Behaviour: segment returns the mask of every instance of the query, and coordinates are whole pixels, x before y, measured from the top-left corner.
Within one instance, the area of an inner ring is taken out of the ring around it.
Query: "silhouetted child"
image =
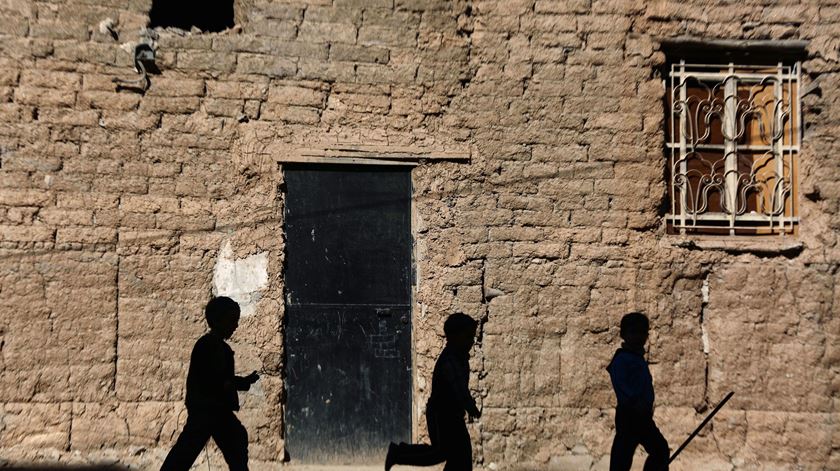
[[[641,444],[648,454],[643,471],[663,471],[668,469],[669,453],[668,443],[659,430],[653,420],[654,394],[652,379],[645,356],[644,347],[648,337],[649,320],[643,313],[634,312],[625,315],[620,322],[620,335],[623,340],[622,346],[616,352],[611,362],[607,367],[617,399],[615,423],[616,433],[611,451],[610,471],[630,471],[636,447]]]
[[[248,469],[248,441],[247,432],[234,413],[239,407],[238,390],[245,391],[260,378],[255,371],[245,377],[234,376],[234,353],[225,340],[231,337],[238,325],[240,314],[239,305],[229,297],[217,297],[209,301],[205,309],[205,318],[211,330],[197,341],[192,352],[186,386],[186,406],[188,414],[184,428],[164,462],[160,471],[187,471],[191,466],[211,436],[224,456],[230,470],[239,471]]]
[[[402,443],[389,445],[385,463],[385,470],[389,471],[392,466],[399,464],[419,466],[429,466],[445,462],[444,471],[472,471],[472,454],[470,437],[465,422],[465,412],[477,419],[481,414],[469,392],[469,353],[474,341],[477,325],[475,320],[461,312],[449,316],[444,323],[444,331],[447,342],[436,363],[433,373],[431,395],[427,403],[426,412],[427,426],[431,445],[419,444],[414,445]]]

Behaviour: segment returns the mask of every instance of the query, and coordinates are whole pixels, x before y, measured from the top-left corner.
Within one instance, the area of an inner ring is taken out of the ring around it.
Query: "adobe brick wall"
[[[283,209],[282,174],[273,161],[299,147],[337,143],[470,150],[471,162],[422,162],[413,172],[418,285],[415,311],[416,405],[429,394],[429,371],[442,344],[440,321],[456,308],[483,319],[483,334],[472,363],[485,416],[472,429],[476,460],[486,469],[607,469],[614,400],[604,368],[617,344],[617,321],[627,310],[643,309],[653,317],[650,358],[657,391],[657,420],[674,447],[701,420],[695,409],[715,402],[731,389],[737,394],[708,431],[680,458],[679,469],[840,469],[840,318],[834,310],[840,296],[838,231],[840,126],[840,2],[553,0],[236,0],[237,30],[213,34],[158,31],[157,62],[162,72],[145,95],[115,90],[112,78],[134,79],[130,55],[119,45],[136,40],[147,21],[152,0],[0,1],[0,461],[115,461],[148,470],[158,466],[183,421],[183,385],[191,343],[204,329],[200,310],[210,295],[221,248],[229,243],[235,258],[267,253],[269,275],[254,314],[243,319],[234,341],[239,370],[266,369],[258,388],[244,396],[243,421],[249,431],[254,469],[278,468],[283,455],[282,421]],[[801,155],[801,253],[793,256],[691,248],[666,235],[659,215],[664,193],[663,122],[660,39],[682,36],[724,39],[808,39],[804,81],[820,78],[822,93],[804,98],[805,136]],[[104,18],[118,19],[118,42],[97,29]],[[415,408],[416,431],[422,435],[421,409]]]

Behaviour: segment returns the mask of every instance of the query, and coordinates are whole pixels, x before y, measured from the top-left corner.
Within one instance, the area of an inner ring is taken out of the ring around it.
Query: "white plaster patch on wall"
[[[251,315],[255,312],[257,303],[262,295],[261,291],[268,286],[268,252],[263,252],[235,260],[230,241],[224,241],[214,268],[213,283],[213,292],[215,296],[228,296],[235,300],[241,306],[241,313],[242,317]]]

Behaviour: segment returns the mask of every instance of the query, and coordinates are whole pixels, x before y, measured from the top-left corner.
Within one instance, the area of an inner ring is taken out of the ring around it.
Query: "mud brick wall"
[[[735,389],[736,395],[716,421],[680,458],[679,469],[840,469],[840,329],[839,164],[840,104],[840,3],[833,1],[415,0],[234,0],[236,27],[220,34],[156,29],[158,74],[145,94],[115,89],[114,79],[136,79],[129,51],[148,22],[151,0],[0,0],[0,461],[120,462],[145,470],[158,466],[184,419],[183,386],[191,343],[204,329],[201,308],[231,263],[262,267],[264,277],[250,289],[253,313],[243,318],[233,343],[241,371],[265,370],[258,387],[244,396],[243,421],[249,431],[254,469],[275,469],[283,459],[283,174],[274,161],[297,147],[332,144],[469,150],[469,163],[423,161],[413,170],[417,284],[414,312],[415,404],[425,403],[431,367],[442,344],[441,319],[457,309],[482,319],[481,338],[473,358],[473,383],[485,414],[472,428],[476,460],[483,469],[607,469],[614,400],[604,368],[617,344],[617,321],[627,310],[644,309],[653,320],[650,354],[657,393],[656,418],[675,447],[703,416],[697,412]],[[696,246],[665,234],[661,210],[665,196],[662,80],[658,70],[665,60],[659,41],[682,36],[715,39],[807,39],[803,84],[819,80],[821,91],[803,98],[806,127],[800,159],[800,251],[778,250],[792,241],[766,241],[760,250]],[[116,21],[117,40],[98,26],[107,17]],[[416,434],[423,435],[422,409],[416,408]]]

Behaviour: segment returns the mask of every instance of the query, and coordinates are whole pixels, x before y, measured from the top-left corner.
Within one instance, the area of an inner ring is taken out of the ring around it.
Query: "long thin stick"
[[[734,394],[734,392],[729,392],[726,396],[714,409],[700,424],[689,436],[682,444],[674,453],[669,460],[669,464],[674,461],[679,454],[691,441],[701,430],[714,416],[727,402]]]

